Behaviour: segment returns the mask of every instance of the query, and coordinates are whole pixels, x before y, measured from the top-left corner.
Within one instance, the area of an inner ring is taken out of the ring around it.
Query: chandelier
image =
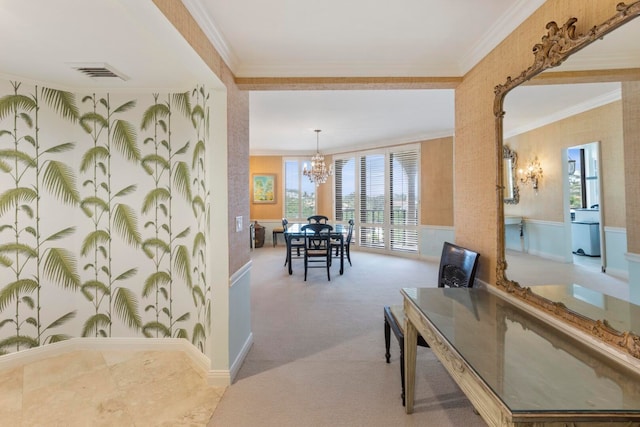
[[[324,155],[320,154],[319,149],[319,134],[322,130],[317,129],[315,130],[317,137],[316,151],[311,160],[311,167],[309,170],[306,163],[304,164],[303,175],[308,177],[311,182],[316,184],[316,186],[320,184],[326,183],[327,180],[333,173],[332,165],[326,166],[324,159]]]

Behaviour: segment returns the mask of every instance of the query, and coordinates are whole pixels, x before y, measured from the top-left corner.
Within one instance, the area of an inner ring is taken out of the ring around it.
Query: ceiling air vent
[[[104,63],[85,63],[81,64],[77,63],[70,64],[70,66],[85,75],[93,79],[116,78],[120,79],[124,81],[128,80],[128,77],[118,71],[109,65]]]

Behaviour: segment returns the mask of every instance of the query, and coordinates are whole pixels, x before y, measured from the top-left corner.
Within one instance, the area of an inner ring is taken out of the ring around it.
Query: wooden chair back
[[[321,223],[325,224],[327,223],[329,219],[327,216],[321,215],[312,215],[307,218],[307,221],[310,223]]]

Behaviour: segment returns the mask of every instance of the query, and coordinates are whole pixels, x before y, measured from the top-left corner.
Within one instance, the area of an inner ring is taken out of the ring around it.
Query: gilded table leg
[[[406,318],[405,323],[404,352],[405,368],[404,374],[405,378],[405,410],[408,415],[413,412],[415,388],[416,359],[417,353],[417,331],[414,325]]]

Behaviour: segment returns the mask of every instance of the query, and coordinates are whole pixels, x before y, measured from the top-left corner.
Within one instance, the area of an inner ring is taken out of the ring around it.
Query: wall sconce
[[[568,159],[568,173],[570,176],[575,174],[576,168],[576,160],[575,160],[570,157]]]
[[[543,177],[543,171],[541,167],[537,157],[533,161],[529,162],[529,164],[526,170],[520,169],[519,168],[520,182],[524,184],[531,183],[533,188],[537,194],[539,180]]]

